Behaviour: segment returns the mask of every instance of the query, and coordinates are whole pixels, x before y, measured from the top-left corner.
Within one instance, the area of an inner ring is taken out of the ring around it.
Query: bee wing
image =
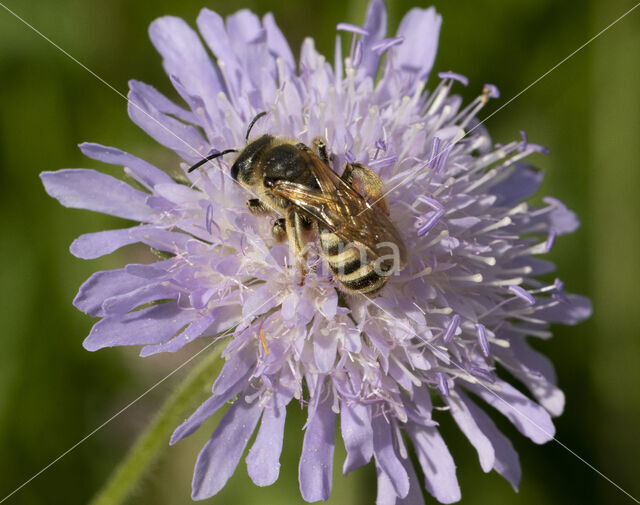
[[[365,246],[373,259],[380,257],[379,245],[385,244],[394,244],[398,247],[402,267],[406,262],[406,251],[403,239],[395,226],[387,216],[376,207],[369,205],[363,197],[343,181],[325,164],[319,158],[312,156],[313,162],[310,167],[316,178],[321,189],[315,190],[303,185],[284,180],[277,181],[271,189],[273,193],[287,200],[307,214],[316,219],[347,243],[359,243]]]

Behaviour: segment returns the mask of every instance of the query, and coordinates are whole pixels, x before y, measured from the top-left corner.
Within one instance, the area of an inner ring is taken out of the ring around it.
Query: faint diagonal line
[[[113,91],[154,122],[167,132],[193,151],[196,155],[201,156],[198,149],[172,131],[165,125],[152,116],[134,102],[129,101],[126,95],[121,92],[116,88],[72,55],[15,12],[5,5],[4,3],[0,2],[0,6],[41,37],[52,45],[70,59],[80,66],[98,80]],[[234,183],[255,197],[259,196],[250,189],[242,186],[225,171],[221,170],[222,173]],[[211,165],[215,167],[212,161],[208,161]]]
[[[15,489],[10,493],[0,500],[0,504],[4,502],[31,482],[95,434],[160,385],[164,382],[221,339],[227,337],[233,331],[232,327],[217,337],[199,351],[189,358],[168,374],[158,381],[145,391],[105,421],[68,449]],[[260,309],[279,295],[274,295],[268,299],[241,320],[239,324],[246,321],[250,318],[257,314]]]
[[[543,79],[603,34],[640,6],[639,2],[629,9],[568,55],[527,86],[490,114],[472,128],[461,137],[458,142],[469,135],[496,114],[502,110]],[[384,198],[396,189],[416,177],[423,170],[430,167],[431,165],[448,147],[445,147],[436,154],[430,159],[419,169],[405,178],[385,192],[381,196],[370,204],[373,205]],[[367,207],[358,214],[359,215],[371,208]]]
[[[578,454],[563,443],[523,412],[500,396],[495,391],[488,387],[479,380],[478,385],[485,389],[502,403],[506,405],[520,416],[528,420],[529,422],[552,440],[559,444],[563,448],[612,485],[636,503],[640,504],[640,501],[633,496],[619,485]],[[433,351],[439,352],[434,345],[420,337],[411,327],[398,319],[392,314],[374,301],[374,300],[365,294],[363,295],[376,307],[402,325],[411,334],[425,344]],[[453,360],[449,361],[462,372],[467,372],[463,367]]]
[[[230,329],[192,356],[92,431],[1,500],[0,505],[40,475],[67,455],[165,381],[222,338],[227,337]],[[196,148],[170,130],[162,123],[134,103],[130,102],[126,96],[105,80],[1,2],[0,6],[101,82],[124,99],[197,154],[201,156]],[[503,109],[536,84],[624,18],[639,6],[639,2],[632,7],[526,87],[477,124],[461,137],[460,140],[470,134],[477,128]],[[545,434],[636,503],[640,502],[616,483],[563,443],[549,433],[536,422],[482,383],[478,384]],[[412,174],[386,192],[372,203],[377,202],[405,183],[417,174]],[[363,295],[373,304],[389,316],[394,317],[393,315],[367,296]],[[222,173],[248,192],[256,196],[252,191],[240,185],[223,170]],[[274,299],[277,295],[270,298],[262,304],[249,316],[243,319],[253,316],[263,305]],[[425,164],[425,168],[429,166],[444,150],[444,148]],[[406,327],[415,337],[420,338],[411,327]],[[454,361],[450,362],[462,371],[465,370]],[[437,350],[430,342],[424,343],[433,350]]]

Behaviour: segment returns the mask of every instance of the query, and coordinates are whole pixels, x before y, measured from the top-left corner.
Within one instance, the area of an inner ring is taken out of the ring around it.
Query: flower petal
[[[319,328],[313,336],[313,341],[315,361],[318,368],[319,372],[324,373],[328,372],[333,368],[335,364],[338,342],[335,333],[328,328]]]
[[[176,76],[189,94],[200,97],[210,115],[216,108],[217,94],[224,89],[219,77],[196,32],[188,26],[186,22],[180,18],[167,16],[154,20],[149,29],[150,39],[163,58],[163,65],[168,75]]]
[[[196,339],[202,336],[216,335],[231,328],[241,320],[239,306],[222,306],[215,309],[208,315],[194,321],[180,334],[165,343],[150,345],[144,347],[139,354],[143,357],[162,352],[175,352]]]
[[[247,470],[252,481],[259,486],[267,486],[273,484],[277,479],[279,475],[280,463],[279,461],[282,449],[286,414],[286,406],[274,407],[270,405],[264,408],[261,424],[255,441],[246,458]]]
[[[556,379],[552,364],[546,357],[534,350],[525,343],[523,339],[513,335],[510,339],[511,344],[508,349],[496,349],[496,357],[505,368],[522,382],[531,392],[539,403],[554,417],[558,416],[562,413],[565,403],[565,395],[555,384]]]
[[[363,28],[369,34],[362,36],[363,54],[362,62],[360,66],[364,71],[365,75],[375,79],[377,74],[380,57],[378,53],[370,49],[372,45],[384,38],[387,28],[387,13],[385,4],[383,0],[372,0],[368,6],[365,21]]]
[[[452,457],[437,429],[433,427],[426,427],[411,423],[407,423],[407,429],[413,441],[419,461],[425,476],[426,490],[442,503],[453,503],[460,500],[461,496],[456,474],[455,465]]]
[[[555,428],[547,411],[542,407],[528,398],[508,383],[498,379],[494,383],[491,389],[477,384],[465,384],[465,387],[479,396],[486,402],[507,417],[521,433],[529,438],[534,442],[540,444],[547,442],[552,439],[555,433]]]
[[[347,454],[343,467],[343,475],[368,463],[373,455],[373,433],[371,425],[370,412],[368,407],[360,403],[356,402],[351,403],[346,401],[342,401],[340,414],[341,432]]]
[[[516,491],[521,477],[521,469],[518,455],[509,439],[498,430],[494,423],[488,415],[465,395],[460,392],[460,396],[462,400],[466,405],[478,426],[490,441],[495,453],[494,469],[501,475],[510,482]]]
[[[221,490],[234,472],[249,439],[253,432],[262,412],[262,407],[258,401],[249,404],[242,398],[238,398],[225,414],[208,442],[204,446],[198,457],[195,468],[192,486],[192,498],[200,500],[211,497]]]
[[[74,240],[70,247],[70,252],[75,256],[82,259],[94,259],[109,254],[122,247],[139,241],[130,235],[131,228],[120,229],[104,231],[82,235]]]
[[[396,454],[393,444],[391,426],[384,416],[380,415],[372,419],[374,453],[377,465],[384,474],[388,477],[396,495],[401,498],[407,496],[409,489],[409,479],[406,471]]]
[[[198,161],[209,151],[209,145],[194,126],[182,122],[166,114],[161,113],[155,106],[146,100],[143,94],[133,86],[128,95],[128,113],[131,120],[150,136],[163,145],[171,149],[184,159],[191,163]]]
[[[276,23],[273,14],[268,13],[263,17],[262,21],[267,34],[267,43],[270,49],[277,57],[282,59],[291,72],[295,72],[295,59],[288,43]]]
[[[510,172],[508,176],[491,186],[488,190],[491,194],[496,195],[497,199],[495,205],[507,207],[511,207],[532,196],[536,193],[544,177],[544,173],[530,165],[525,163],[517,163],[508,169]]]
[[[424,498],[421,489],[421,485],[410,458],[400,460],[408,475],[410,484],[409,488],[409,492],[406,497],[397,499],[396,501],[396,505],[420,505],[424,504]]]
[[[129,168],[136,179],[150,189],[158,183],[168,183],[173,181],[169,175],[151,164],[131,154],[125,152],[113,147],[109,147],[94,143],[82,143],[79,146],[83,154],[89,158],[109,164],[116,165]]]
[[[129,292],[137,289],[149,283],[149,280],[141,277],[132,275],[123,268],[114,270],[95,272],[81,287],[73,302],[74,306],[80,310],[94,317],[104,317],[105,313],[102,308],[103,301],[110,297]]]
[[[404,42],[392,49],[394,53],[394,63],[401,69],[414,74],[413,81],[425,81],[433,66],[435,59],[442,17],[436,13],[435,8],[431,7],[427,9],[413,8],[404,16],[396,35],[404,38]]]
[[[196,318],[199,314],[194,310],[182,310],[174,300],[126,314],[124,316],[106,317],[97,323],[83,343],[84,347],[88,350],[93,351],[106,347],[125,345],[136,345],[157,343],[167,340],[182,328]]]
[[[178,295],[178,291],[176,287],[166,282],[156,282],[147,284],[137,289],[107,298],[103,303],[102,307],[106,316],[123,316],[128,312],[138,307],[148,303],[166,299],[176,299]]]
[[[541,309],[536,312],[536,317],[543,319],[550,322],[555,322],[570,325],[575,325],[580,323],[587,319],[591,316],[593,309],[591,300],[584,296],[572,294],[567,294],[562,296],[558,303],[553,306]]]
[[[299,465],[299,480],[301,493],[305,501],[311,502],[329,499],[332,483],[332,471],[335,442],[334,436],[336,416],[331,407],[331,395],[326,395],[325,400],[320,402],[312,418],[308,424],[304,437],[302,452]]]
[[[255,317],[268,311],[272,308],[280,303],[280,295],[271,284],[264,284],[256,289],[244,302],[243,307],[243,318]]]
[[[149,221],[153,215],[153,211],[146,205],[146,194],[117,179],[93,170],[85,169],[65,169],[53,172],[42,172],[40,176],[47,192],[51,196],[59,200],[63,206],[90,210],[137,221]]]
[[[495,460],[495,453],[490,441],[485,435],[479,427],[476,421],[466,405],[461,399],[457,392],[451,390],[449,395],[443,398],[450,408],[453,417],[461,430],[475,448],[478,453],[481,467],[484,472],[488,472],[493,468]]]

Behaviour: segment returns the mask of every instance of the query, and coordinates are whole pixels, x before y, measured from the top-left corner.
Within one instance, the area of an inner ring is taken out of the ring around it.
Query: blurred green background
[[[129,121],[124,100],[4,10],[0,9],[0,221],[2,230],[0,312],[0,500],[193,353],[190,347],[177,356],[138,358],[136,349],[110,349],[91,354],[80,346],[93,321],[71,307],[76,290],[93,271],[119,267],[143,252],[131,247],[99,260],[84,261],[73,258],[67,248],[77,234],[122,226],[117,219],[64,208],[46,195],[37,176],[40,171],[69,167],[89,167],[115,173],[114,169],[83,158],[75,145],[88,140],[116,146],[160,164],[172,158]],[[640,345],[638,315],[640,188],[640,8],[487,121],[495,142],[507,142],[526,129],[530,140],[550,147],[551,155],[531,159],[547,173],[542,192],[560,198],[579,214],[584,226],[575,234],[560,238],[551,255],[569,290],[592,297],[596,314],[581,327],[555,327],[555,339],[537,344],[556,364],[560,384],[568,396],[566,412],[557,422],[559,440],[632,494],[640,498]],[[124,94],[128,78],[141,79],[170,94],[170,86],[146,32],[149,22],[163,14],[181,15],[193,25],[200,8],[206,6],[226,15],[244,6],[262,14],[271,10],[296,52],[305,36],[313,36],[320,51],[331,56],[335,26],[339,21],[363,22],[365,0],[330,0],[292,3],[279,0],[148,2],[117,0],[2,0],[8,6]],[[497,84],[503,96],[483,112],[488,115],[632,6],[633,1],[485,0],[433,1],[444,19],[435,71],[454,70],[470,77],[469,89],[456,88],[471,100],[486,81]],[[501,422],[519,452],[524,472],[518,495],[497,474],[483,475],[474,451],[445,415],[440,417],[446,439],[457,463],[464,504],[632,503],[632,501],[557,443],[537,447]],[[85,503],[94,494],[164,400],[185,374],[184,369],[7,500],[6,504]],[[129,502],[145,504],[189,504],[191,474],[196,455],[215,424],[215,419],[186,441],[167,449]],[[251,485],[242,463],[225,489],[210,503],[302,504],[296,482],[304,414],[292,407],[278,483],[266,489]],[[332,503],[372,504],[375,499],[374,471],[370,466],[344,478],[339,475],[345,449],[337,447]],[[389,2],[391,31],[413,3],[405,0]]]

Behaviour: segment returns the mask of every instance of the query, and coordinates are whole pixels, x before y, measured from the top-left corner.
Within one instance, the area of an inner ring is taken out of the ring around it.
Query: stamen
[[[508,215],[497,222],[484,228],[477,232],[477,234],[483,234],[496,229],[504,227],[510,225],[513,221]]]
[[[446,377],[445,376],[442,372],[439,372],[435,375],[437,376],[438,386],[439,391],[445,396],[449,396],[449,389]]]
[[[360,39],[358,39],[355,43],[353,54],[353,66],[355,67],[359,66],[362,61],[363,57],[363,45]]]
[[[432,270],[432,268],[431,267],[427,267],[410,277],[411,280],[423,277],[431,274]]]
[[[484,88],[483,89],[483,95],[487,95],[487,100],[491,98],[492,98],[496,99],[500,97],[500,93],[498,88],[495,85],[491,84],[485,84]]]
[[[440,173],[442,169],[445,165],[447,161],[451,151],[453,144],[447,143],[440,153],[438,157],[438,162],[434,173]]]
[[[519,151],[522,152],[526,150],[528,145],[528,139],[527,135],[525,131],[520,131],[521,136],[522,138],[522,142],[518,148]]]
[[[472,184],[467,187],[466,193],[469,193],[486,182],[497,175],[497,171],[494,167],[485,173],[482,177]]]
[[[450,79],[459,82],[465,86],[467,86],[469,82],[467,77],[463,75],[450,71],[446,71],[448,72],[440,72],[437,76],[441,79]]]
[[[337,24],[336,29],[339,31],[345,31],[361,35],[369,35],[369,32],[361,27],[348,23],[342,22]]]
[[[554,244],[557,233],[552,229],[550,229],[549,232],[547,239],[545,243],[546,251],[550,252]]]
[[[475,366],[471,366],[470,369],[472,373],[476,375],[481,377],[491,383],[495,383],[495,377],[489,371],[479,367]]]
[[[436,244],[438,243],[445,238],[449,237],[449,231],[447,230],[443,230],[437,237],[426,245],[427,248],[431,247]]]
[[[508,211],[507,215],[514,215],[520,213],[526,213],[529,207],[527,203],[526,202],[522,202]]]
[[[470,253],[464,252],[459,252],[458,254],[465,257],[485,264],[491,266],[495,266],[496,264],[496,258],[494,257],[485,257]]]
[[[418,236],[422,236],[429,232],[438,222],[444,215],[445,213],[444,207],[437,201],[425,196],[422,196],[417,199],[424,203],[428,206],[435,211],[426,221],[421,224],[418,230]]]
[[[533,272],[533,268],[532,267],[527,265],[520,268],[506,269],[502,270],[503,275],[504,274],[517,274],[528,275],[532,273]]]
[[[476,323],[476,328],[477,338],[483,353],[487,358],[489,355],[489,344],[487,339],[485,326],[480,323]]]
[[[534,305],[535,301],[534,297],[527,291],[521,287],[516,285],[512,285],[507,289],[511,292],[516,296],[522,299],[530,305]]]
[[[431,149],[427,164],[432,169],[437,163],[437,158],[439,153],[439,149],[441,141],[439,137],[434,137],[432,141]]]
[[[430,308],[429,311],[430,314],[441,314],[448,315],[452,313],[453,312],[451,308],[449,307],[446,307],[442,308]]]
[[[448,94],[450,90],[452,82],[450,79],[441,81],[442,86],[439,85],[434,92],[430,100],[427,101],[427,105],[428,109],[426,112],[427,115],[432,115],[441,105]]]
[[[206,220],[205,224],[208,234],[211,235],[212,233],[212,224],[213,212],[213,208],[211,204],[207,205],[205,220]]]
[[[266,355],[269,355],[269,350],[263,328],[260,328],[259,333],[261,343]]]
[[[444,334],[443,340],[446,344],[452,339],[459,325],[460,317],[457,313],[451,319],[448,325]]]
[[[403,36],[396,37],[383,39],[379,41],[372,45],[371,45],[370,49],[380,55],[382,54],[394,46],[401,44],[404,40]]]
[[[473,275],[463,276],[452,277],[449,279],[456,281],[466,281],[470,282],[479,283],[483,282],[483,278],[482,274],[478,273]]]
[[[375,168],[376,167],[381,168],[395,164],[398,158],[394,155],[390,155],[385,157],[379,158],[372,161],[367,165],[371,168]]]
[[[503,286],[518,285],[522,283],[524,278],[520,277],[515,278],[500,280],[487,281],[486,285],[497,286]]]

